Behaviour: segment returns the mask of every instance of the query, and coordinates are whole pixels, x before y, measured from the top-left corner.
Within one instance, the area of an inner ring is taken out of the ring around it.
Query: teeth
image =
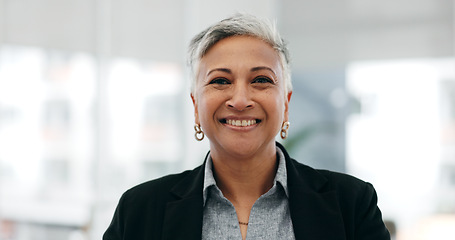
[[[245,127],[248,126],[256,124],[256,120],[232,120],[228,119],[230,120],[226,120],[226,123],[230,125],[237,126]]]

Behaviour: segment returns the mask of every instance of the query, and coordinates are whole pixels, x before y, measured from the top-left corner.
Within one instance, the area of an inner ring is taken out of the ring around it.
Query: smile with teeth
[[[226,119],[228,120],[224,120],[223,122],[229,125],[240,127],[244,127],[253,125],[259,122],[261,120],[236,120]]]

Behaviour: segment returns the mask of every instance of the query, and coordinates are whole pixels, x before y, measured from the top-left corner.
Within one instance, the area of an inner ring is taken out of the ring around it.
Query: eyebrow
[[[254,72],[262,70],[267,70],[271,72],[276,76],[276,74],[271,68],[264,66],[257,66],[259,67],[254,67],[249,71]],[[219,71],[224,72],[230,74],[233,72],[230,69],[226,68],[216,68],[211,70],[207,73],[207,76],[211,74],[212,72]]]
[[[253,72],[263,70],[267,70],[271,72],[276,76],[276,74],[271,68],[264,66],[257,66],[259,67],[255,67],[250,70]]]
[[[226,68],[217,68],[210,70],[207,74],[207,76],[211,74],[212,72],[219,71],[231,74],[232,72],[230,69]]]

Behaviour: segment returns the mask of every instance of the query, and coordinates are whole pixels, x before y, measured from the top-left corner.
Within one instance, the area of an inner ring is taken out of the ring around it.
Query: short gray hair
[[[285,42],[280,35],[275,25],[266,20],[263,20],[251,15],[245,14],[237,14],[229,18],[223,20],[211,26],[195,36],[191,41],[189,47],[189,56],[188,63],[191,69],[192,78],[191,87],[191,93],[194,94],[199,66],[201,60],[211,47],[221,40],[233,36],[251,36],[263,40],[269,44],[278,52],[283,70],[284,84],[286,93],[292,91],[290,63],[289,53]]]

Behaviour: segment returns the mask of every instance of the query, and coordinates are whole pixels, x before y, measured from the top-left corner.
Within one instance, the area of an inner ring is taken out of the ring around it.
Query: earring
[[[194,127],[195,133],[195,137],[197,141],[201,141],[203,140],[205,135],[204,136],[204,132],[203,132],[201,127],[200,124],[195,124]]]
[[[286,121],[287,122],[283,122],[281,129],[280,135],[282,139],[286,139],[288,135],[288,131],[290,126],[290,122]]]

